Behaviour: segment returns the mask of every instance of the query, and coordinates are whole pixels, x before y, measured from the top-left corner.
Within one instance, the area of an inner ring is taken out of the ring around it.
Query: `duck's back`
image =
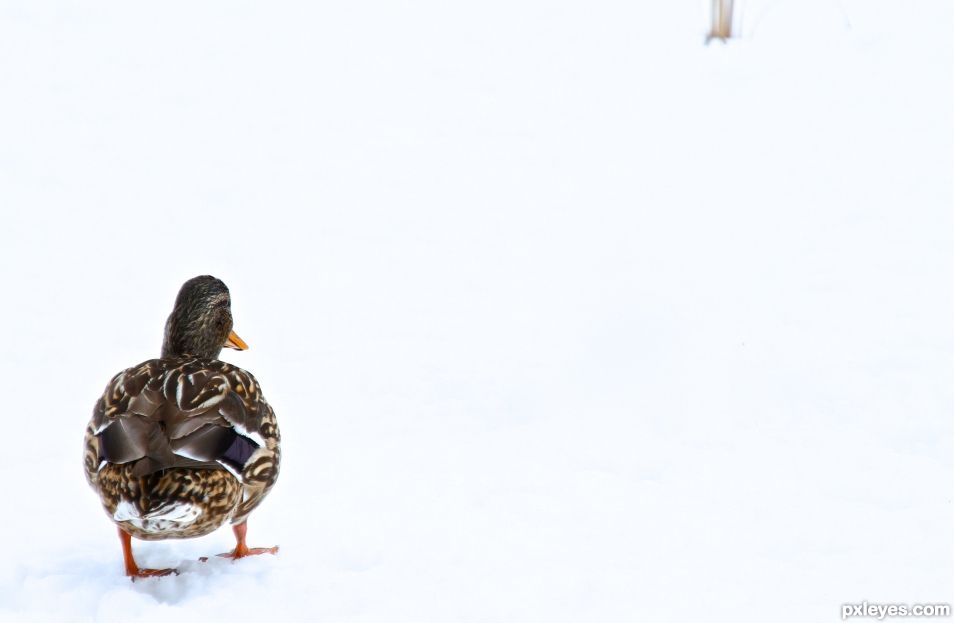
[[[87,479],[100,493],[115,521],[121,521],[115,508],[111,510],[106,498],[134,482],[140,496],[152,493],[152,499],[128,504],[138,504],[137,513],[149,513],[147,505],[163,502],[154,495],[170,485],[161,480],[169,474],[191,481],[201,478],[197,491],[202,492],[202,487],[218,489],[218,483],[233,482],[226,497],[232,498],[231,489],[244,490],[241,507],[234,509],[236,516],[246,516],[258,503],[277,478],[279,463],[279,434],[276,419],[257,382],[250,373],[222,361],[187,356],[149,360],[121,372],[112,379],[95,407],[87,432],[85,467]]]

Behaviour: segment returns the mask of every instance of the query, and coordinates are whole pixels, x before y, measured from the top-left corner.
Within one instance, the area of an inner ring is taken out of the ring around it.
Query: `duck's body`
[[[163,357],[143,362],[114,376],[97,404],[86,431],[84,464],[87,481],[99,495],[107,515],[118,525],[123,544],[127,575],[160,575],[172,570],[139,570],[132,556],[129,536],[147,540],[198,537],[209,533],[231,520],[238,544],[231,554],[234,558],[270,550],[249,550],[244,540],[247,516],[262,501],[276,481],[280,462],[280,435],[274,412],[263,396],[258,383],[250,373],[213,357],[171,352],[164,348]],[[228,341],[244,348],[244,344],[231,330],[231,316],[226,305]]]
[[[105,511],[122,528],[135,537],[150,540],[202,536],[220,527],[227,519],[239,524],[266,494],[277,477],[280,439],[275,415],[263,396],[257,382],[250,373],[221,361],[185,356],[150,360],[122,372],[112,379],[97,406],[87,429],[85,466],[87,479],[100,495]]]

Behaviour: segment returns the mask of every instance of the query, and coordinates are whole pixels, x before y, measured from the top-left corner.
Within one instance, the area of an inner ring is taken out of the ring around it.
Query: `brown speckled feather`
[[[232,474],[223,470],[177,468],[156,472],[144,477],[133,477],[131,465],[106,464],[99,473],[98,490],[107,513],[130,534],[143,540],[156,540],[172,538],[187,538],[205,535],[220,527],[234,512],[242,497],[242,486]]]
[[[127,531],[141,538],[171,538],[197,536],[211,532],[227,519],[240,524],[261,501],[276,481],[280,462],[280,435],[275,416],[252,374],[219,360],[183,356],[150,360],[124,371],[112,379],[97,404],[86,432],[84,464],[87,480],[100,495],[107,513]]]

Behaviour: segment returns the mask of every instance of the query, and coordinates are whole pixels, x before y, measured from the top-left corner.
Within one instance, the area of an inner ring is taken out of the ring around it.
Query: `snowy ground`
[[[741,41],[705,47],[706,2],[237,2],[61,2],[7,2],[0,7],[0,264],[4,423],[0,621],[256,621],[398,622],[837,621],[842,602],[951,602],[954,552],[954,209],[954,5],[945,1],[749,1]],[[285,440],[282,479],[250,523],[250,543],[282,546],[278,557],[200,565],[195,558],[231,548],[229,531],[190,541],[135,544],[142,564],[182,566],[180,576],[132,584],[121,575],[120,544],[81,475],[81,436],[95,399],[116,370],[157,355],[163,322],[181,281],[203,272],[222,277],[232,288],[237,331],[253,348],[222,356],[254,372],[277,411]]]

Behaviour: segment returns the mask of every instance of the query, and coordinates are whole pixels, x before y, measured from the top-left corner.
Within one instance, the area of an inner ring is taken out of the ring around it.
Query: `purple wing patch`
[[[241,435],[236,434],[233,439],[231,444],[219,458],[220,461],[227,464],[240,473],[250,457],[259,447],[255,442],[248,438]]]

